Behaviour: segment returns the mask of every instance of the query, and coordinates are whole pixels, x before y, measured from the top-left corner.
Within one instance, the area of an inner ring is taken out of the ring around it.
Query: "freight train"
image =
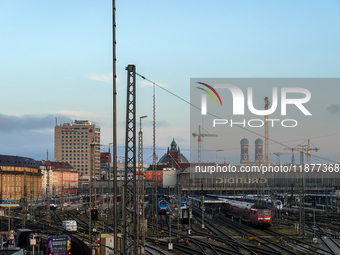
[[[229,216],[234,216],[232,217],[238,218],[245,222],[249,223],[249,224],[261,227],[269,227],[271,223],[271,210],[269,209],[265,209],[259,208],[253,203],[225,199],[225,204],[222,204],[222,209],[221,211],[225,213]]]

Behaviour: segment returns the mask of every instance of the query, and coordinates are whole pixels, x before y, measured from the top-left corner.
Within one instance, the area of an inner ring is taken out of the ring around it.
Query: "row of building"
[[[31,158],[4,155],[0,155],[0,196],[2,201],[17,201],[23,199],[26,194],[28,200],[39,200],[46,196],[48,192],[52,196],[57,196],[62,194],[67,195],[74,194],[76,189],[78,188],[78,180],[79,176],[77,171],[68,163],[64,163],[48,161],[37,161]]]

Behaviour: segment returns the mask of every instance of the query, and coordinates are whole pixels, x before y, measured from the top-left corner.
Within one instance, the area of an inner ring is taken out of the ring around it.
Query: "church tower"
[[[244,138],[240,141],[241,147],[241,159],[240,163],[242,164],[247,163],[249,163],[249,141],[245,138]]]
[[[255,162],[258,163],[263,163],[263,142],[259,137],[255,142]]]

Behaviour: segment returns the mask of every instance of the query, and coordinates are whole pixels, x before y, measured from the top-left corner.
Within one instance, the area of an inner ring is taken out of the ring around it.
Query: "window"
[[[161,180],[161,177],[157,178],[160,180]]]

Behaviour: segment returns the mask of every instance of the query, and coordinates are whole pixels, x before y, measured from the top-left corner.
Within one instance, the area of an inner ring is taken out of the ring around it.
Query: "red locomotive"
[[[229,200],[225,200],[226,202],[227,203],[223,204],[222,209],[227,215],[233,216],[251,224],[254,225],[262,227],[266,227],[270,226],[271,222],[271,210],[269,209],[260,209],[256,207],[254,203],[245,202],[241,201]]]

